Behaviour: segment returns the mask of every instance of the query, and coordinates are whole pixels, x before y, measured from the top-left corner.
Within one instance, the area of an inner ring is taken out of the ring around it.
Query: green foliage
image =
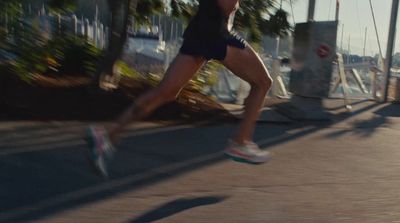
[[[172,16],[185,19],[187,21],[189,21],[193,15],[194,15],[197,10],[198,1],[191,1],[187,2],[185,1],[181,1],[171,0],[170,6],[171,10],[171,14]]]
[[[0,40],[1,38],[0,49],[1,49],[15,56],[15,60],[10,61],[3,66],[6,66],[8,71],[19,76],[23,80],[29,81],[34,74],[43,72],[46,70],[45,59],[49,53],[42,47],[45,45],[45,41],[38,29],[38,24],[34,21],[29,25],[24,23],[20,18],[22,15],[22,10],[18,3],[19,1],[15,1],[7,0],[1,4],[1,8],[6,8],[9,21],[7,25],[9,32],[7,33],[5,29],[0,31]]]
[[[270,19],[260,24],[260,30],[264,33],[262,34],[273,36],[278,36],[282,37],[287,36],[292,28],[287,19],[289,17],[288,16],[287,12],[281,9],[279,9],[274,13],[276,14],[271,15]]]
[[[19,76],[22,80],[29,81],[35,74],[60,75],[71,75],[88,76],[94,73],[101,54],[100,50],[92,45],[83,38],[70,35],[56,36],[50,40],[44,38],[35,23],[34,21],[31,26],[26,25],[23,29],[17,29],[11,38],[1,44],[0,48],[17,56],[16,59],[7,64],[9,70],[13,73]]]
[[[77,0],[48,0],[48,2],[47,3],[50,8],[55,11],[61,13],[74,10],[75,9],[77,4]]]
[[[97,65],[101,52],[83,39],[69,36],[58,36],[54,39],[49,41],[43,39],[37,29],[33,27],[28,30],[18,31],[15,34],[16,40],[12,45],[11,49],[18,57],[13,66],[13,70],[20,75],[27,77],[32,74],[37,73],[58,74],[69,74],[89,75],[93,73]],[[291,28],[287,20],[287,13],[278,7],[280,0],[251,0],[247,1],[241,1],[241,7],[237,14],[235,21],[235,27],[240,31],[246,32],[249,36],[250,40],[256,42],[260,41],[263,34],[272,36],[276,35],[283,36],[287,35]],[[166,13],[166,1],[162,0],[138,0],[137,9],[133,14],[136,22],[141,24],[149,22],[149,16],[158,13]],[[198,0],[170,0],[169,11],[171,15],[189,20],[197,10]],[[218,65],[209,63],[191,82],[196,89],[202,89],[208,85],[212,85],[216,80],[215,70],[218,69]],[[18,27],[22,13],[19,3],[28,1],[35,2],[39,0],[0,0],[0,10],[3,11],[7,10],[14,27]],[[55,10],[61,12],[67,12],[73,10],[77,2],[76,0],[46,0],[50,7]],[[107,0],[111,15],[119,15],[112,9],[119,10],[115,5],[127,4],[130,0]],[[136,75],[126,64],[117,63],[117,67],[127,76]],[[6,35],[0,31],[0,47],[5,48],[1,43]],[[120,18],[116,24],[120,22],[125,20]],[[123,17],[129,15],[120,15]],[[121,27],[126,29],[129,27]]]
[[[0,28],[0,49],[4,49],[6,47],[7,43],[7,33],[5,29],[1,27]]]
[[[101,54],[101,50],[97,48],[88,42],[84,38],[80,37],[76,37],[71,35],[67,35],[64,37],[60,37],[49,41],[44,47],[50,51],[51,51],[51,56],[48,57],[48,64],[52,67],[45,73],[51,73],[59,75],[72,75],[89,76],[93,74],[95,70]]]
[[[16,0],[1,0],[0,3],[0,12],[2,12],[1,18],[0,21],[0,26],[7,27],[8,30],[12,30],[17,29],[20,24],[23,13],[21,6],[21,4]],[[2,16],[7,16],[7,22],[6,22],[4,17]]]
[[[262,35],[277,36],[283,37],[287,35],[290,30],[292,29],[290,25],[287,20],[287,13],[283,10],[278,7],[278,0],[255,0],[251,1],[242,1],[240,9],[237,13],[237,17],[235,21],[235,27],[248,33],[251,41],[260,42]]]
[[[218,78],[217,71],[221,69],[222,69],[222,65],[219,62],[215,61],[210,61],[200,70],[194,78],[190,81],[189,86],[192,90],[195,90],[201,92],[205,92],[207,88],[214,85],[218,82]]]
[[[123,76],[134,79],[138,79],[142,77],[142,75],[138,72],[132,68],[127,64],[124,62],[120,60],[121,61],[117,61],[115,65],[114,65],[118,72]]]
[[[6,51],[15,55],[16,59],[9,64],[9,69],[14,73],[18,75],[22,79],[27,81],[31,79],[34,74],[39,73],[46,71],[46,65],[45,61],[50,52],[44,48],[45,40],[35,26],[27,26],[22,29],[15,29],[12,38],[8,39],[4,45]]]
[[[164,1],[162,0],[138,0],[138,2],[136,10],[134,13],[135,21],[139,23],[140,24],[145,24],[149,22],[149,16],[155,14],[163,12],[164,8],[165,8]]]
[[[16,14],[20,13],[20,5],[21,1],[19,0],[2,0],[0,3],[0,8],[1,12],[8,12],[6,13],[12,16]]]

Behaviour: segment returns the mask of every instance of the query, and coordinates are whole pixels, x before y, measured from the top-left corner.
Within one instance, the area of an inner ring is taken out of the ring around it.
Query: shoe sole
[[[270,159],[269,157],[267,158],[263,161],[257,162],[235,156],[231,155],[232,154],[225,153],[226,156],[232,160],[237,162],[249,164],[254,165],[258,165],[263,164],[269,160]]]
[[[107,179],[110,177],[102,171],[101,168],[100,169],[94,160],[93,160],[91,152],[89,147],[86,153],[86,157],[89,164],[90,168],[94,174],[95,174],[106,179]]]

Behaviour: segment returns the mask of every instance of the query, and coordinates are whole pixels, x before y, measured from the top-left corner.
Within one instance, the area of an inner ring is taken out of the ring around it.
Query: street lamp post
[[[314,21],[315,8],[316,0],[309,0],[308,16],[307,20],[308,22],[313,21]]]
[[[336,7],[335,20],[338,21],[339,19],[340,5],[340,4],[339,0],[337,0],[336,3]]]

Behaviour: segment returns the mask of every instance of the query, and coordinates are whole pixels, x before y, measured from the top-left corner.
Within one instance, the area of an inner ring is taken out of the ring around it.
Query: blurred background
[[[138,94],[156,85],[162,77],[165,70],[179,50],[183,32],[189,20],[196,10],[198,2],[187,0],[62,0],[3,0],[0,4],[0,57],[1,91],[0,102],[3,118],[86,118],[95,111],[101,110],[98,118],[105,118],[106,114],[122,108]],[[316,5],[314,21],[339,21],[337,25],[335,49],[340,55],[347,79],[346,85],[342,84],[337,59],[333,63],[329,98],[357,98],[374,99],[383,97],[385,85],[383,76],[385,41],[380,42],[387,32],[381,27],[388,27],[390,4],[380,4],[376,1],[365,1],[343,2],[341,10],[352,10],[356,12],[355,19],[346,13],[335,19],[335,0],[319,0]],[[308,2],[292,0],[260,0],[242,2],[235,21],[235,29],[250,42],[259,53],[275,80],[274,85],[268,97],[289,99],[292,95],[290,84],[291,61],[295,36],[294,32],[296,24],[308,21],[306,17]],[[219,64],[212,60],[192,80],[178,101],[181,105],[193,101],[210,100],[207,110],[221,109],[219,104],[224,103],[241,105],[250,87]],[[400,71],[400,53],[395,53],[393,59],[392,78],[392,86],[397,86],[397,76]],[[389,94],[393,100],[397,100],[396,90]],[[367,13],[369,20],[362,18]]]

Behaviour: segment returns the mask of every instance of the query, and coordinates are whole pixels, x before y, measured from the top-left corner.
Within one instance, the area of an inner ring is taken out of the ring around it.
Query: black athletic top
[[[220,39],[227,35],[229,35],[228,24],[229,17],[225,16],[222,12],[216,0],[199,0],[199,7],[197,12],[190,22],[183,35],[185,40],[190,40],[194,41],[198,40],[207,41],[212,41]]]

